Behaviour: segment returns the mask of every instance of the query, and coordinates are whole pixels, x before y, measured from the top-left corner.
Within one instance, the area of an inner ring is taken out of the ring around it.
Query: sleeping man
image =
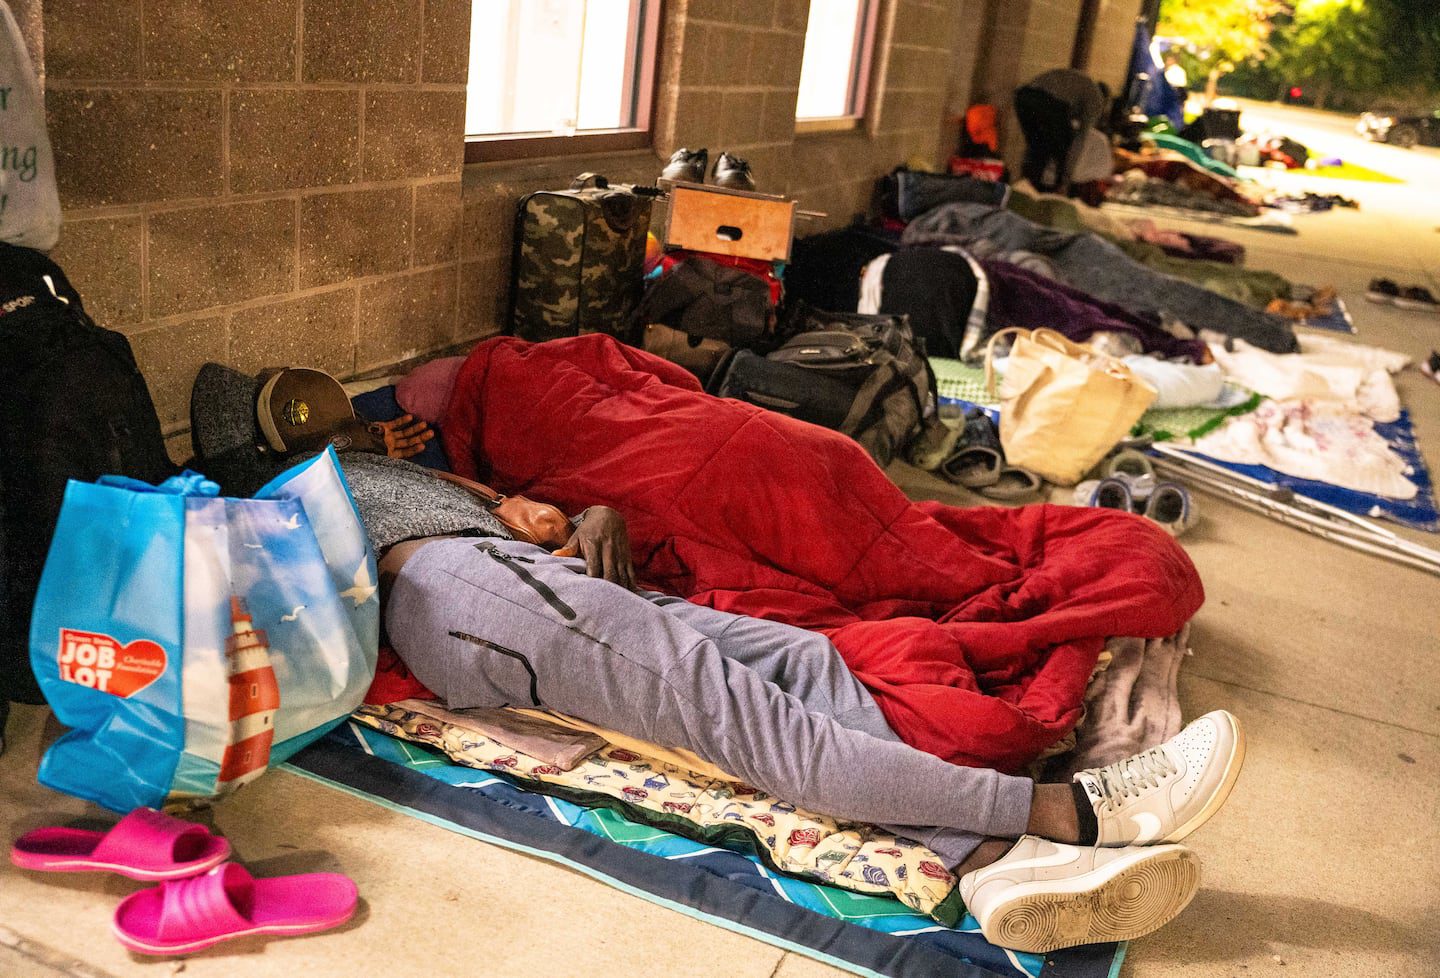
[[[726,613],[637,587],[625,519],[613,508],[594,505],[576,516],[568,544],[554,553],[516,539],[474,494],[402,459],[418,453],[432,433],[404,416],[371,441],[347,437],[340,461],[381,567],[383,625],[391,644],[417,678],[453,709],[512,706],[553,709],[663,746],[685,748],[737,777],[797,806],[851,821],[876,824],[926,844],[956,871],[963,898],[992,943],[1039,953],[1076,944],[1137,938],[1178,915],[1199,887],[1198,859],[1179,842],[1211,817],[1229,796],[1243,756],[1243,738],[1234,717],[1222,710],[1198,719],[1170,742],[1106,767],[1079,773],[1071,784],[1040,784],[992,770],[955,765],[901,742],[870,694],[823,635],[789,625]],[[192,406],[198,466],[232,492],[299,458],[257,449],[280,423],[273,413],[257,422],[258,380],[209,364],[197,380]]]

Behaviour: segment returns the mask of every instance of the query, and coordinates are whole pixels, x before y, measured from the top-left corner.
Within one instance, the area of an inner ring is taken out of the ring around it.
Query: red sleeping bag
[[[722,610],[790,623],[827,634],[905,742],[956,763],[1010,770],[1022,767],[1072,729],[1101,646],[1109,636],[1163,637],[1175,633],[1204,601],[1202,587],[1190,559],[1162,530],[1143,518],[1101,509],[1039,505],[1016,509],[954,507],[909,501],[856,443],[834,432],[745,404],[704,395],[693,375],[668,362],[599,334],[538,344],[500,337],[477,345],[460,372],[443,425],[443,440],[455,472],[577,512],[594,503],[612,506],[627,518],[638,574],[647,586]]]

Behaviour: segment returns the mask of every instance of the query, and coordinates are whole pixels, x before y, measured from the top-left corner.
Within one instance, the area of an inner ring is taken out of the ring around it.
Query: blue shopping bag
[[[374,558],[333,449],[283,473],[248,501],[221,497],[215,484],[192,472],[155,486],[118,477],[68,485],[32,615],[31,659],[42,689],[61,723],[72,728],[45,753],[38,779],[47,786],[123,811],[176,799],[220,797],[241,787],[332,728],[360,703],[372,679],[378,651],[379,609]]]

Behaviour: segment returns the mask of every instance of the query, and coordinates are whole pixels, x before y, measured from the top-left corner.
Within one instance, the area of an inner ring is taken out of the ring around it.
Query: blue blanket
[[[1247,476],[1287,487],[1299,494],[1357,515],[1381,518],[1412,528],[1434,532],[1440,531],[1440,516],[1431,475],[1420,453],[1409,411],[1403,409],[1398,420],[1390,423],[1376,423],[1375,430],[1404,461],[1410,471],[1405,476],[1418,487],[1416,496],[1408,501],[1360,492],[1326,483],[1296,478],[1263,466],[1241,464],[1214,459],[1197,452],[1193,454]]]

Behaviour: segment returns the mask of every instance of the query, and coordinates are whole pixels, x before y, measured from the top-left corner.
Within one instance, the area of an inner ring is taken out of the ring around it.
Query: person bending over
[[[411,671],[451,709],[529,707],[559,711],[666,747],[683,748],[790,804],[850,821],[874,824],[927,845],[958,874],[961,895],[989,941],[1037,953],[1077,944],[1138,938],[1180,913],[1199,885],[1198,858],[1179,842],[1210,818],[1229,796],[1243,757],[1243,735],[1233,715],[1219,710],[1192,723],[1173,740],[1107,767],[1080,772],[1070,784],[1044,784],[990,770],[956,766],[902,743],[827,638],[789,625],[721,612],[637,587],[624,518],[610,507],[594,506],[577,515],[568,544],[556,552],[516,540],[475,494],[399,457],[417,454],[434,433],[407,416],[383,428],[366,451],[344,451],[339,458],[381,569],[383,627],[393,648]],[[192,407],[199,443],[219,431],[234,431],[232,449],[255,444],[257,381],[208,364],[197,381]],[[274,455],[252,473],[258,480],[299,459]]]

